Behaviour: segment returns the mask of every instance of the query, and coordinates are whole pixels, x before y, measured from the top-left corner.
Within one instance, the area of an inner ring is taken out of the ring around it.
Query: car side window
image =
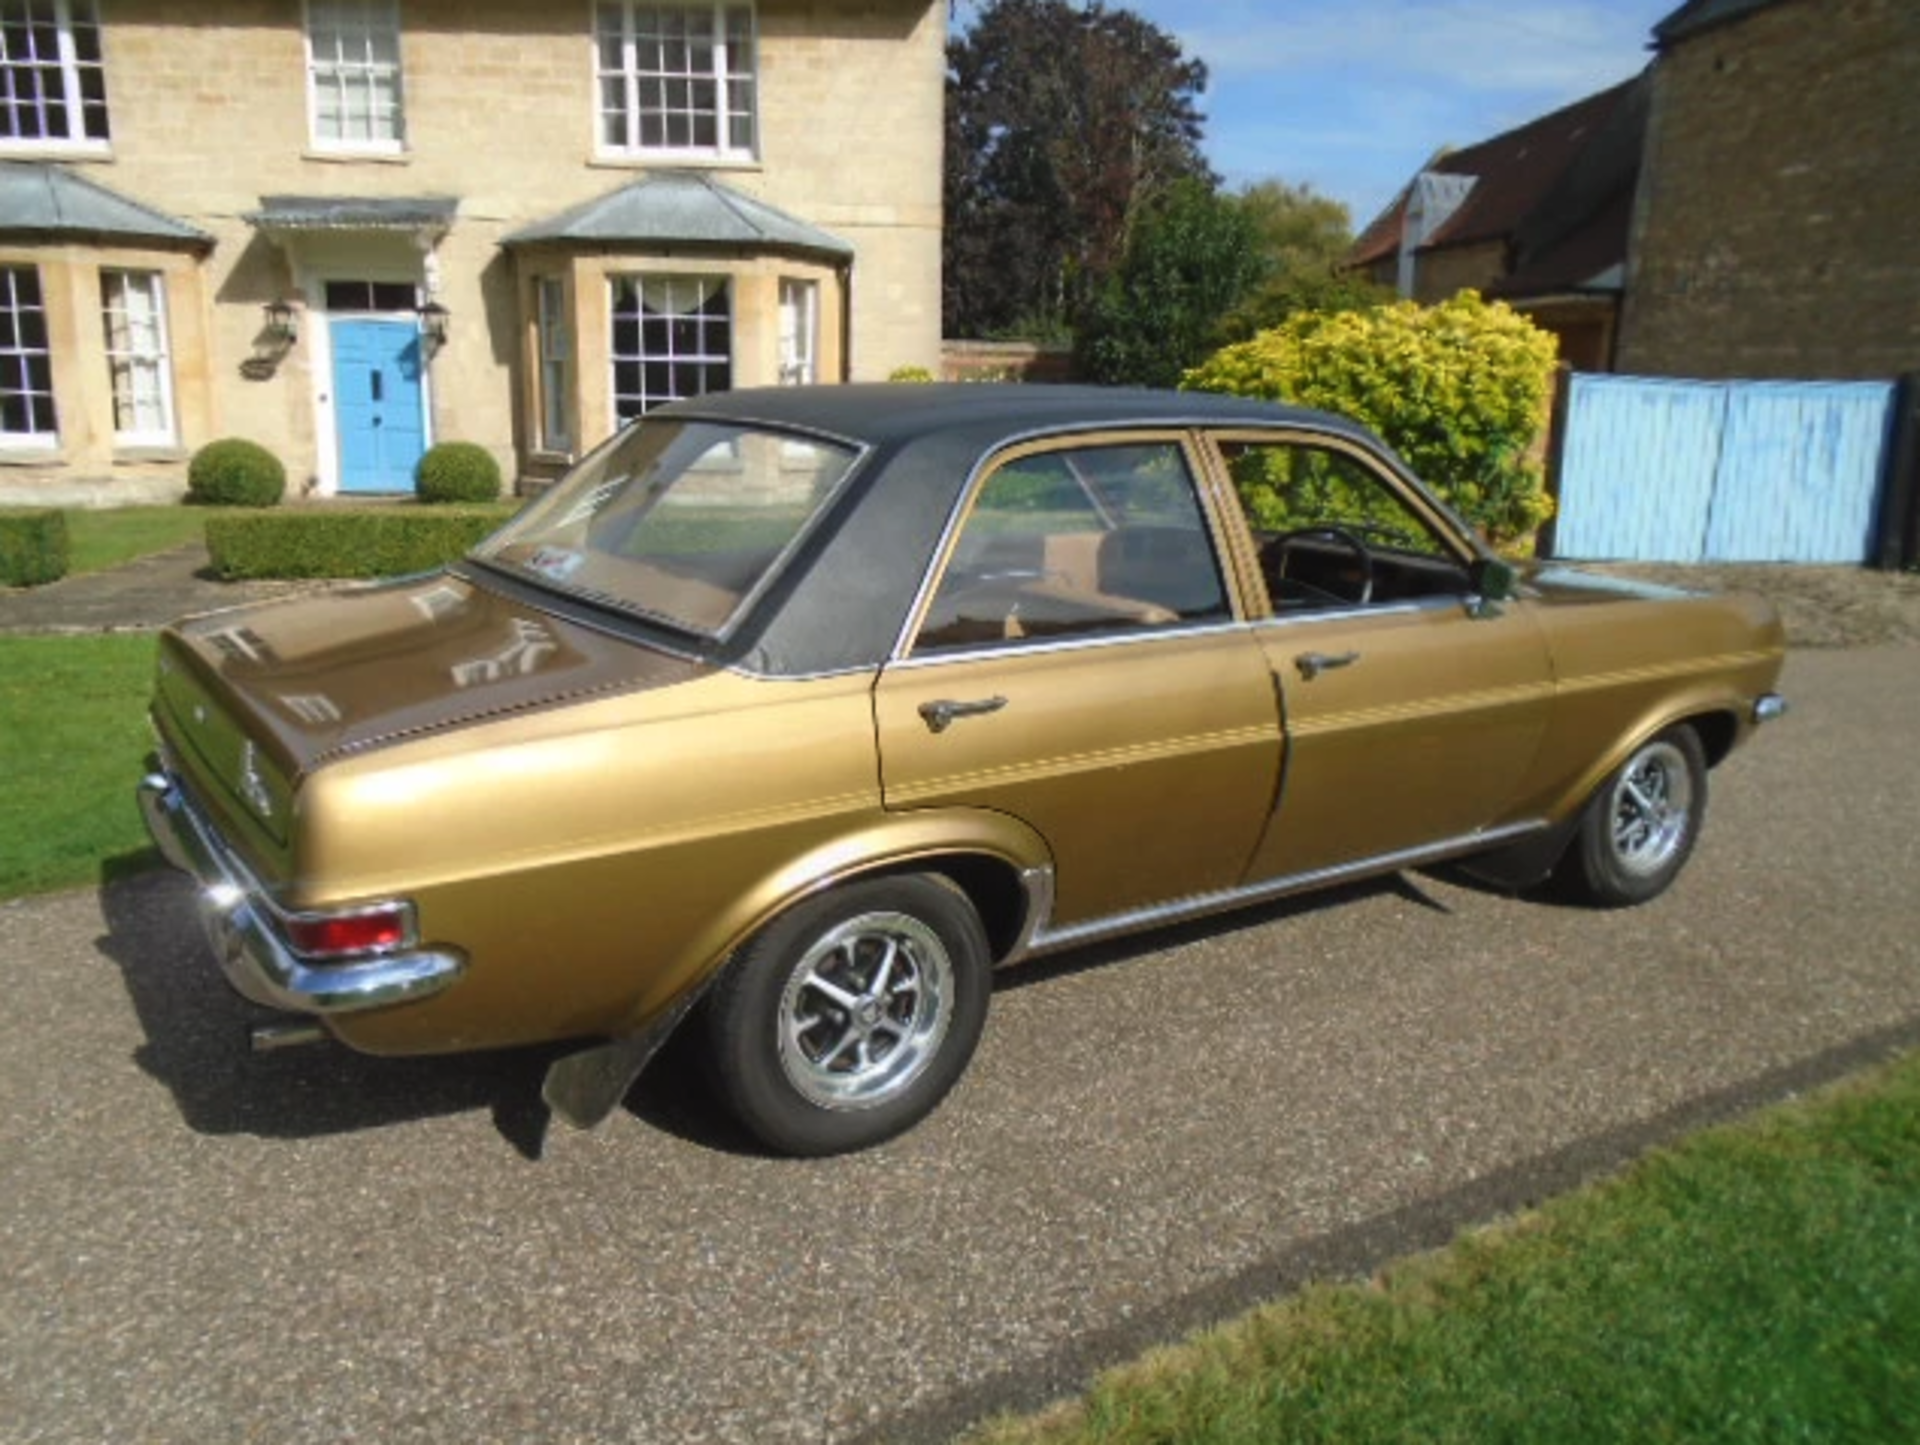
[[[1225,619],[1231,613],[1213,543],[1184,454],[1175,442],[1071,448],[1023,456],[996,469],[980,487],[917,636],[915,652],[1136,631]]]
[[[1471,590],[1466,569],[1439,531],[1374,469],[1342,449],[1291,441],[1222,441],[1221,452],[1259,546],[1261,566],[1276,613],[1395,603],[1426,596],[1463,596]]]

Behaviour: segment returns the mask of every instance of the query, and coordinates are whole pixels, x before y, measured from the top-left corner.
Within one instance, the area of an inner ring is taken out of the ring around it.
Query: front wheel
[[[871,1146],[906,1129],[930,1113],[963,1073],[983,1029],[990,987],[990,954],[978,917],[962,893],[942,880],[916,875],[855,882],[803,902],[768,926],[737,953],[707,999],[710,1058],[718,1091],[742,1123],[771,1148],[797,1155],[825,1155]]]
[[[1586,807],[1571,847],[1556,872],[1556,880],[1580,900],[1602,907],[1623,907],[1645,902],[1659,895],[1673,882],[1691,855],[1704,817],[1707,798],[1707,768],[1700,740],[1692,728],[1678,725],[1645,742],[1606,781]]]

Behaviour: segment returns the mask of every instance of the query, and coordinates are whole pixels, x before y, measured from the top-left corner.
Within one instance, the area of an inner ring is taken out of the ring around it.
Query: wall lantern
[[[417,314],[422,334],[430,346],[437,350],[446,343],[450,313],[447,308],[435,301],[428,301],[417,308]]]
[[[264,304],[265,332],[269,339],[284,346],[291,346],[297,338],[297,330],[294,307],[285,299],[277,299]]]

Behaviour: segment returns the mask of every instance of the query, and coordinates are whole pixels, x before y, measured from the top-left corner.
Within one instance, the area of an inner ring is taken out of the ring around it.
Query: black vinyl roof
[[[1363,427],[1326,413],[1216,394],[1062,386],[995,384],[861,384],[738,390],[684,400],[654,409],[648,419],[697,420],[807,432],[860,446],[865,454],[846,488],[719,659],[755,673],[780,676],[814,675],[877,666],[891,653],[948,523],[978,467],[999,450],[1023,440],[1129,427],[1245,426],[1294,427],[1347,437],[1387,454]]]
[[[1293,425],[1342,434],[1378,445],[1372,435],[1350,421],[1328,413],[1254,399],[1210,393],[1082,386],[956,383],[878,384],[751,388],[684,400],[655,410],[655,416],[699,416],[817,431],[867,445],[890,445],[943,435],[998,438],[990,445],[1002,445],[1021,437],[1129,426]]]

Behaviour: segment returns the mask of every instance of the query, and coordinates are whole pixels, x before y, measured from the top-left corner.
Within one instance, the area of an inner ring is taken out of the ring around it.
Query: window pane
[[[51,443],[57,436],[51,364],[38,270],[30,266],[0,266],[0,436],[14,442]]]
[[[658,403],[730,386],[731,335],[729,290],[723,277],[648,276],[615,281],[612,349],[615,360],[615,411],[624,418],[641,415]],[[636,370],[618,365],[629,360],[641,363]]]
[[[159,273],[102,271],[103,330],[107,349],[116,436],[122,439],[157,440],[172,436],[170,383],[165,343],[163,282]]]
[[[480,559],[518,573],[535,585],[568,591],[697,633],[716,634],[728,626],[832,499],[856,457],[852,450],[794,436],[712,424],[655,421],[624,434],[524,512],[479,550]]]
[[[981,489],[925,619],[916,649],[937,650],[1127,632],[1226,619],[1229,614],[1221,573],[1183,454],[1174,443],[1088,448],[1023,458],[996,471]]]
[[[1441,537],[1383,477],[1348,453],[1330,448],[1279,443],[1222,443],[1221,451],[1261,543],[1260,562],[1271,602],[1278,611],[1352,606],[1468,592],[1466,570]]]
[[[617,148],[688,150],[717,155],[752,155],[754,129],[751,121],[754,66],[752,7],[703,5],[660,6],[603,4],[598,11],[596,61],[603,85],[616,75],[632,84],[623,94],[637,110],[636,122],[629,131],[602,124],[603,139]],[[614,43],[623,22],[632,45]],[[603,90],[603,110],[611,108]]]
[[[404,113],[398,9],[389,0],[349,3],[345,0],[309,0],[308,37],[311,54],[311,78],[315,101],[312,123],[316,140],[368,144],[394,144],[404,138]]]

